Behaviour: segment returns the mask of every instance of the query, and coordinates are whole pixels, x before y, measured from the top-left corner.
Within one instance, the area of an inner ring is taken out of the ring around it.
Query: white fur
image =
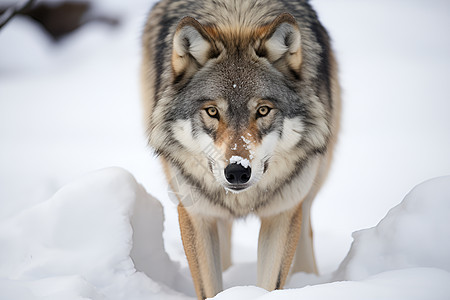
[[[296,177],[290,184],[285,186],[282,193],[277,195],[271,202],[271,205],[265,207],[257,212],[257,216],[264,217],[274,215],[282,212],[292,208],[303,200],[306,196],[314,183],[314,179],[316,178],[320,164],[320,159],[319,157],[311,159],[307,165],[303,168],[301,174]]]
[[[187,150],[196,154],[203,153],[207,155],[208,154],[208,149],[213,145],[213,141],[211,137],[204,133],[201,134],[195,138],[192,133],[192,124],[190,120],[177,120],[173,128],[173,133],[175,137]]]
[[[289,52],[291,54],[296,53],[300,49],[301,43],[301,36],[299,30],[291,25],[292,24],[284,23],[278,26],[278,27],[272,36],[265,44],[268,51],[268,56],[270,61],[275,61],[282,57],[285,53]],[[290,35],[290,41],[291,43],[287,45],[285,42],[288,35]]]
[[[182,57],[187,54],[191,54],[201,65],[205,64],[208,58],[207,54],[210,48],[210,45],[193,26],[185,26],[176,33],[174,37],[173,47],[178,56]],[[189,42],[189,46],[190,47],[186,48],[185,42],[186,38]]]
[[[175,137],[182,145],[191,150],[196,150],[197,146],[193,143],[192,130],[192,124],[190,120],[177,120],[173,126],[173,132]]]
[[[290,151],[302,138],[302,134],[304,130],[304,125],[300,117],[297,117],[289,119],[285,119],[283,123],[283,131],[281,139],[277,145],[277,149],[284,151]]]
[[[272,132],[264,137],[259,147],[255,149],[253,154],[254,158],[252,161],[252,171],[251,182],[254,183],[258,182],[262,177],[264,169],[264,162],[272,156],[278,142],[278,133]]]

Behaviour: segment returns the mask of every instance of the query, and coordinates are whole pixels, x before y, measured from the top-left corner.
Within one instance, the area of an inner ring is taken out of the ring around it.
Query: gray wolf
[[[311,205],[328,172],[338,130],[341,105],[336,63],[331,49],[329,36],[308,1],[232,0],[162,0],[151,9],[143,34],[142,91],[149,144],[161,160],[168,180],[181,177],[187,183],[181,187],[179,193],[191,195],[192,203],[187,204],[180,200],[178,206],[179,220],[182,240],[198,298],[212,297],[222,290],[222,271],[231,266],[230,239],[233,219],[253,214],[261,219],[257,258],[257,285],[268,290],[281,289],[290,271],[317,272],[314,256],[310,215]]]

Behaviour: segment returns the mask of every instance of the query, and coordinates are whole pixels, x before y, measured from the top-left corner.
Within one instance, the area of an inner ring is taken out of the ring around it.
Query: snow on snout
[[[250,161],[247,159],[243,158],[240,156],[232,156],[230,159],[230,164],[236,163],[237,164],[241,164],[244,168],[248,168],[250,165]]]

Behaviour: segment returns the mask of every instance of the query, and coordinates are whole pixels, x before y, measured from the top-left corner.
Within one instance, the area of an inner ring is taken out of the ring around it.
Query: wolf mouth
[[[239,193],[245,190],[251,186],[247,184],[231,184],[233,185],[228,185],[224,186],[227,191],[231,191],[233,193]]]

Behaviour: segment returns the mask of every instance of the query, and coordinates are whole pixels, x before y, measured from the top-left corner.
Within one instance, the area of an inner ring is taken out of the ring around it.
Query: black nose
[[[251,174],[251,170],[250,165],[246,168],[239,164],[234,163],[227,166],[224,171],[227,181],[232,184],[243,184],[248,182],[250,178]]]

